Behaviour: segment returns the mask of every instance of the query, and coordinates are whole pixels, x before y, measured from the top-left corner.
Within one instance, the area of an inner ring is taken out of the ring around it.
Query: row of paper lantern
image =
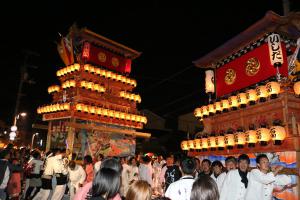
[[[93,91],[101,92],[105,92],[106,90],[106,88],[102,86],[99,84],[98,84],[91,82],[85,81],[81,81],[80,83],[80,87],[87,89],[89,89]]]
[[[140,95],[135,94],[126,92],[124,91],[120,91],[120,95],[119,93],[120,97],[121,97],[125,99],[127,99],[138,102],[139,103],[141,103],[141,99]]]
[[[255,104],[255,103],[258,99],[261,100],[266,100],[267,97],[276,98],[278,95],[280,91],[280,84],[277,82],[269,82],[265,85],[258,86],[256,89],[250,89],[248,90],[244,93],[239,93],[239,94],[235,96],[231,96],[227,99],[224,99],[220,101],[218,101],[213,104],[211,104],[204,106],[195,109],[194,113],[195,117],[200,118],[209,116],[211,114],[220,113],[225,111],[225,112],[232,108],[233,110],[238,108],[239,107],[244,107],[248,104]]]
[[[57,71],[57,73],[56,73],[58,77],[63,76],[70,73],[77,71],[81,70],[80,69],[80,64],[76,63],[72,65],[70,65]]]
[[[271,140],[276,142],[281,141],[285,139],[287,135],[284,127],[280,126],[273,126],[269,129],[265,128],[260,128],[256,130],[249,130],[245,132],[239,132],[217,136],[211,136],[193,140],[186,140],[181,142],[181,149],[184,150],[196,149],[197,150],[212,148],[217,148],[232,147],[237,145],[242,146],[248,144],[249,147],[253,146],[258,142],[263,145],[267,144]]]
[[[48,93],[50,94],[55,92],[59,92],[60,90],[60,86],[56,85],[51,85],[53,86],[49,86],[48,89]]]
[[[58,104],[53,104],[45,106],[40,107],[37,109],[37,113],[39,114],[48,113],[60,111],[66,111],[70,110],[70,103],[61,103],[63,104],[56,103]]]
[[[122,112],[117,111],[100,107],[88,105],[80,103],[79,103],[77,104],[76,105],[76,110],[79,112],[83,112],[93,114],[101,115],[106,117],[110,117],[118,119],[126,120],[130,121],[139,122],[146,124],[147,122],[147,118],[144,116],[138,115]]]
[[[85,71],[90,73],[99,75],[104,77],[107,78],[125,83],[133,86],[136,87],[137,85],[136,81],[133,79],[128,78],[124,76],[113,72],[108,70],[101,69],[97,67],[95,67],[89,64],[85,64],[83,68]],[[71,65],[57,71],[57,75],[58,77],[66,75],[80,70],[80,66],[78,63],[74,63],[76,64]]]
[[[64,89],[74,87],[76,86],[76,81],[74,80],[68,80],[62,83],[62,88]]]

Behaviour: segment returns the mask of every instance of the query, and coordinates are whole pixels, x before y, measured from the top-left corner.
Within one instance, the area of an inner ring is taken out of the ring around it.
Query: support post
[[[46,152],[50,150],[51,146],[51,133],[52,121],[49,121],[48,126],[47,140],[46,143]]]

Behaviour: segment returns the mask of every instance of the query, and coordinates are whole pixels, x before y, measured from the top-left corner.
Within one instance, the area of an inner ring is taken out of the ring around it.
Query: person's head
[[[134,182],[133,182],[131,186],[129,188],[126,196],[126,200],[151,200],[152,192],[151,187],[149,183],[143,180],[139,180]]]
[[[157,160],[159,162],[160,162],[164,159],[162,155],[158,155]]]
[[[129,164],[133,166],[137,166],[137,162],[135,158],[136,157],[131,157],[129,160]]]
[[[250,160],[248,156],[249,155],[244,154],[240,154],[242,155],[239,155],[238,160],[238,166],[241,171],[245,172],[247,171],[250,164]]]
[[[199,171],[201,170],[201,166],[200,161],[199,159],[195,157],[194,160],[195,158],[196,164],[196,170]]]
[[[9,160],[10,158],[10,151],[7,149],[3,149],[0,153],[0,159],[4,159]]]
[[[265,155],[267,154],[259,154],[256,158],[256,163],[258,167],[261,171],[266,172],[269,170],[269,160],[267,156]]]
[[[86,155],[84,158],[84,164],[86,165],[94,163],[93,162],[92,157],[90,155]]]
[[[94,179],[93,178],[93,183],[91,193],[93,197],[101,197],[105,199],[109,199],[115,197],[116,195],[119,191],[121,183],[121,179],[119,173],[116,171],[112,169],[108,168],[101,168],[97,173]]]
[[[201,167],[204,173],[210,173],[211,161],[207,159],[203,159],[205,160],[202,160],[201,165]]]
[[[194,159],[190,157],[186,157],[188,158],[184,158],[181,163],[180,166],[183,173],[187,175],[191,175],[195,172],[196,168],[196,163]]]
[[[213,162],[211,166],[212,170],[215,175],[218,175],[222,173],[223,169],[223,164],[218,160],[217,160]]]
[[[147,155],[145,156],[144,157],[143,155],[142,160],[144,164],[149,164],[151,162],[151,158]]]
[[[106,158],[101,162],[100,169],[103,168],[109,168],[114,170],[120,174],[121,174],[122,170],[122,166],[119,160],[115,158]]]
[[[41,156],[39,152],[38,151],[34,151],[32,154],[32,157],[35,159],[40,159]]]
[[[172,200],[170,198],[161,196],[162,197],[157,197],[152,200]]]
[[[204,176],[200,178],[199,178],[193,183],[190,200],[219,200],[219,194],[217,185],[215,181],[209,176]]]
[[[73,160],[72,159],[69,163],[69,168],[72,170],[74,170],[76,165],[75,161]]]
[[[166,160],[167,165],[170,166],[174,164],[174,157],[172,156],[168,156]]]
[[[104,155],[102,154],[98,154],[98,161],[102,161],[104,159]]]
[[[235,169],[236,169],[237,165],[237,161],[235,157],[232,156],[228,156],[225,160],[225,166],[228,172],[229,171]]]

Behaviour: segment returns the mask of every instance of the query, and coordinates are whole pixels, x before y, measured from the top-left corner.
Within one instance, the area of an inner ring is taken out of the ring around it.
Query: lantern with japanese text
[[[286,137],[286,131],[284,127],[282,126],[273,126],[270,128],[270,132],[272,140],[275,146],[276,145],[281,145],[283,141]]]
[[[225,139],[223,131],[218,137],[217,135],[215,142],[216,140],[216,145],[218,148],[218,150],[224,150],[225,144]]]
[[[207,106],[202,106],[201,109],[203,118],[205,118],[209,115],[208,108]]]
[[[249,103],[249,105],[254,105],[256,102],[257,98],[256,91],[254,89],[250,89],[246,91],[246,96]]]
[[[225,99],[221,100],[222,113],[223,112],[228,112],[229,110],[229,103],[227,99]]]
[[[209,115],[209,116],[213,116],[215,113],[214,105],[212,104],[210,104],[206,107],[208,107]]]
[[[188,140],[188,147],[190,151],[193,151],[194,149],[194,141],[192,140]]]
[[[214,134],[211,134],[211,136],[209,136],[207,141],[208,147],[208,149],[209,147],[211,151],[215,151],[217,146],[216,143],[216,138]]]
[[[255,147],[255,145],[257,142],[257,138],[256,131],[254,130],[249,130],[245,132],[246,143],[248,144],[248,147]]]
[[[234,135],[235,143],[237,146],[237,148],[243,148],[246,142],[246,138],[245,134],[242,130],[238,130]]]
[[[201,139],[198,138],[194,140],[194,146],[197,152],[200,152],[201,150]]]
[[[229,106],[230,106],[232,110],[237,110],[238,106],[238,101],[237,96],[231,96],[228,98]]]
[[[257,87],[256,88],[256,94],[259,99],[260,102],[265,102],[268,96],[268,91],[266,86],[265,85],[261,85]]]
[[[266,85],[267,90],[271,99],[277,98],[279,93],[280,93],[280,83],[273,81],[272,82],[268,82]]]
[[[181,144],[181,149],[184,151],[188,151],[189,149],[188,145],[188,141],[182,141]]]
[[[202,151],[207,151],[208,147],[208,140],[207,136],[205,136],[201,139],[200,143],[201,142]]]
[[[220,114],[222,111],[221,103],[218,101],[214,103],[214,107],[216,114]]]
[[[266,146],[270,140],[271,139],[270,130],[266,128],[260,128],[256,130],[257,136],[257,138],[261,146]]]
[[[235,145],[235,141],[233,131],[232,129],[229,129],[225,135],[224,138],[224,142],[227,149],[233,149],[234,145]]]
[[[239,93],[237,96],[238,103],[240,107],[241,108],[245,108],[248,102],[246,93]]]

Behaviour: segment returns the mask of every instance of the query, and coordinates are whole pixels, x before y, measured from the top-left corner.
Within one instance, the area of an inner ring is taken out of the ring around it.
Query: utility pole
[[[39,56],[39,54],[35,52],[28,50],[23,50],[23,52],[25,55],[24,62],[22,66],[20,68],[20,81],[19,83],[17,95],[15,109],[13,119],[13,123],[14,121],[16,116],[18,115],[19,111],[20,102],[22,95],[22,90],[24,82],[28,81],[30,83],[34,83],[33,81],[29,81],[28,78],[28,74],[27,70],[28,64],[27,66],[27,62],[30,56]],[[29,67],[33,67],[36,68],[35,66],[29,66]]]

